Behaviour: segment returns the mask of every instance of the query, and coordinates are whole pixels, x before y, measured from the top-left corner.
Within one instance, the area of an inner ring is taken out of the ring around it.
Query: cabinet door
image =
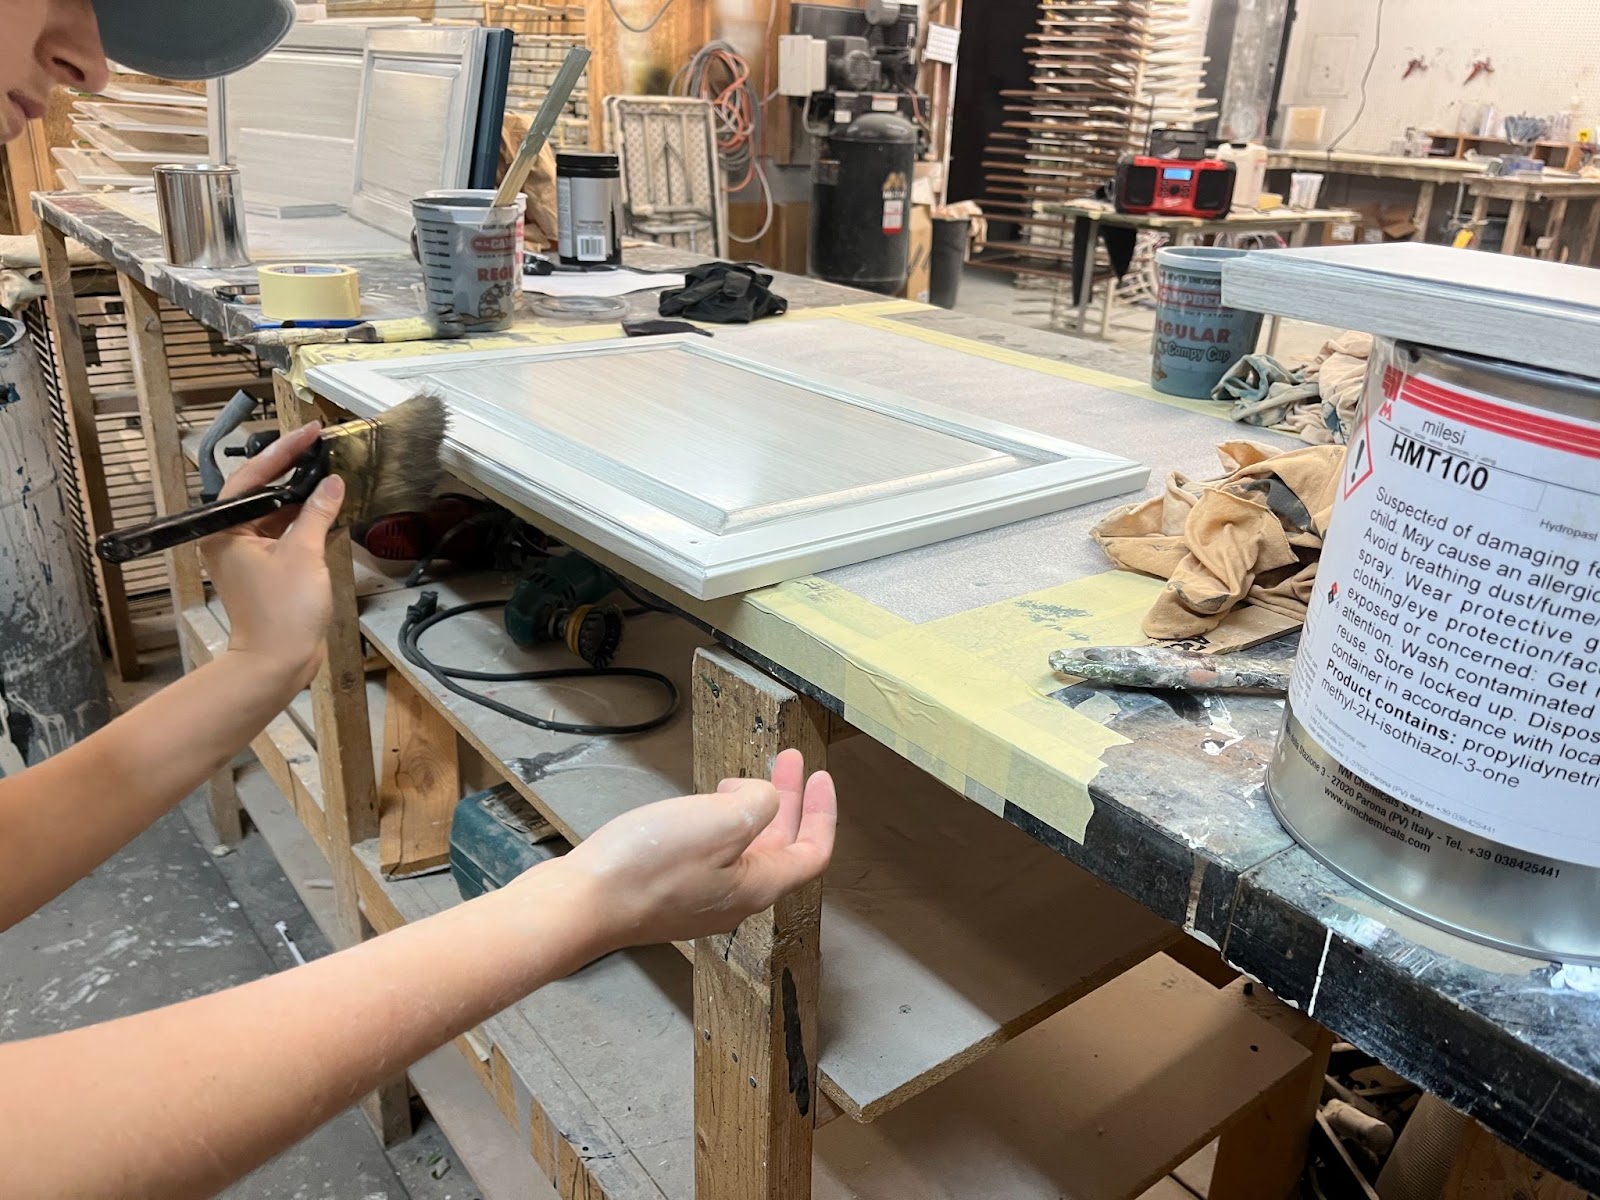
[[[593,541],[693,596],[707,600],[1143,488],[1149,469],[1128,459],[811,371],[803,374],[748,353],[732,353],[696,336],[431,355],[394,361],[327,365],[309,373],[314,388],[362,415],[376,415],[423,389],[441,394],[452,413],[446,463],[460,478],[481,483],[560,529]]]
[[[483,70],[484,31],[478,28],[418,29],[373,30],[368,36],[363,57],[351,208],[352,215],[397,237],[409,238],[413,225],[409,202],[427,191],[468,186]]]

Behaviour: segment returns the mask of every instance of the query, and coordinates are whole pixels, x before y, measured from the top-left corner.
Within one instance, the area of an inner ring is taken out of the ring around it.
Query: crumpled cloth
[[[758,269],[754,264],[713,262],[698,265],[685,272],[686,286],[679,289],[667,289],[661,293],[658,308],[659,315],[666,318],[681,317],[691,320],[723,324],[747,324],[766,317],[783,315],[788,309],[788,299],[770,290],[775,277]]]
[[[21,235],[0,235],[0,307],[14,313],[46,294],[38,240],[34,234]],[[67,245],[69,263],[76,268],[101,264],[99,257],[76,241],[68,238]]]
[[[1169,475],[1163,495],[1114,510],[1091,533],[1117,566],[1168,580],[1168,584],[1144,619],[1143,632],[1155,640],[1194,637],[1215,629],[1244,601],[1303,621],[1314,584],[1321,548],[1341,475],[1344,447],[1325,445],[1286,451],[1257,442],[1243,440],[1220,443],[1217,452],[1228,474],[1222,479],[1196,483],[1177,471]]]
[[[1212,391],[1212,399],[1232,403],[1230,415],[1234,421],[1272,428],[1313,444],[1345,444],[1362,396],[1372,341],[1370,334],[1351,332],[1326,342],[1312,362],[1292,370],[1268,355],[1250,355],[1236,363]]]

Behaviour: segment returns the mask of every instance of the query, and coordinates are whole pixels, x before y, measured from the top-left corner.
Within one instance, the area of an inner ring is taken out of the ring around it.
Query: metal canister
[[[67,498],[72,481],[64,479],[51,427],[48,395],[34,347],[20,322],[0,317],[0,776],[13,776],[95,732],[109,719],[110,709],[96,629]]]
[[[1381,339],[1374,345],[1363,404],[1348,450],[1268,783],[1272,805],[1287,828],[1311,853],[1348,880],[1420,919],[1490,945],[1555,961],[1600,963],[1600,562],[1600,381]]]
[[[556,171],[559,225],[558,248],[560,260],[564,265],[579,266],[621,265],[621,209],[620,162],[615,153],[564,151],[556,155]]]
[[[230,165],[157,165],[153,170],[159,218],[168,262],[175,267],[226,269],[251,265],[245,234],[244,210],[238,168]]]
[[[917,146],[917,127],[895,113],[870,113],[829,133],[813,166],[809,261],[809,273],[826,281],[889,295],[899,294],[908,277],[910,201]]]

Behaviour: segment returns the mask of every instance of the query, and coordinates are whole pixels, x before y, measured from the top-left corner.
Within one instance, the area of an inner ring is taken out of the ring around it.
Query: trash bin
[[[1234,363],[1254,350],[1263,315],[1225,306],[1221,296],[1221,267],[1226,260],[1247,253],[1240,249],[1213,247],[1163,247],[1156,254],[1158,296],[1152,344],[1152,387],[1167,394],[1192,398],[1206,398]]]
[[[951,310],[956,308],[972,223],[968,218],[944,218],[934,217],[932,223],[932,246],[930,266],[930,303]]]

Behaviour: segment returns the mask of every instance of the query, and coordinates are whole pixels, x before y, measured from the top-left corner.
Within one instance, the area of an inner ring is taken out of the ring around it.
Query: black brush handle
[[[266,517],[299,500],[290,498],[288,485],[278,485],[217,501],[140,526],[108,533],[96,540],[96,552],[105,562],[120,564],[147,557],[237,526]]]
[[[262,487],[227,499],[215,501],[181,513],[166,516],[148,524],[105,534],[96,540],[95,551],[107,563],[122,564],[162,552],[268,516],[284,508],[305,503],[329,469],[325,445],[319,442],[298,464],[293,475],[284,483]]]

